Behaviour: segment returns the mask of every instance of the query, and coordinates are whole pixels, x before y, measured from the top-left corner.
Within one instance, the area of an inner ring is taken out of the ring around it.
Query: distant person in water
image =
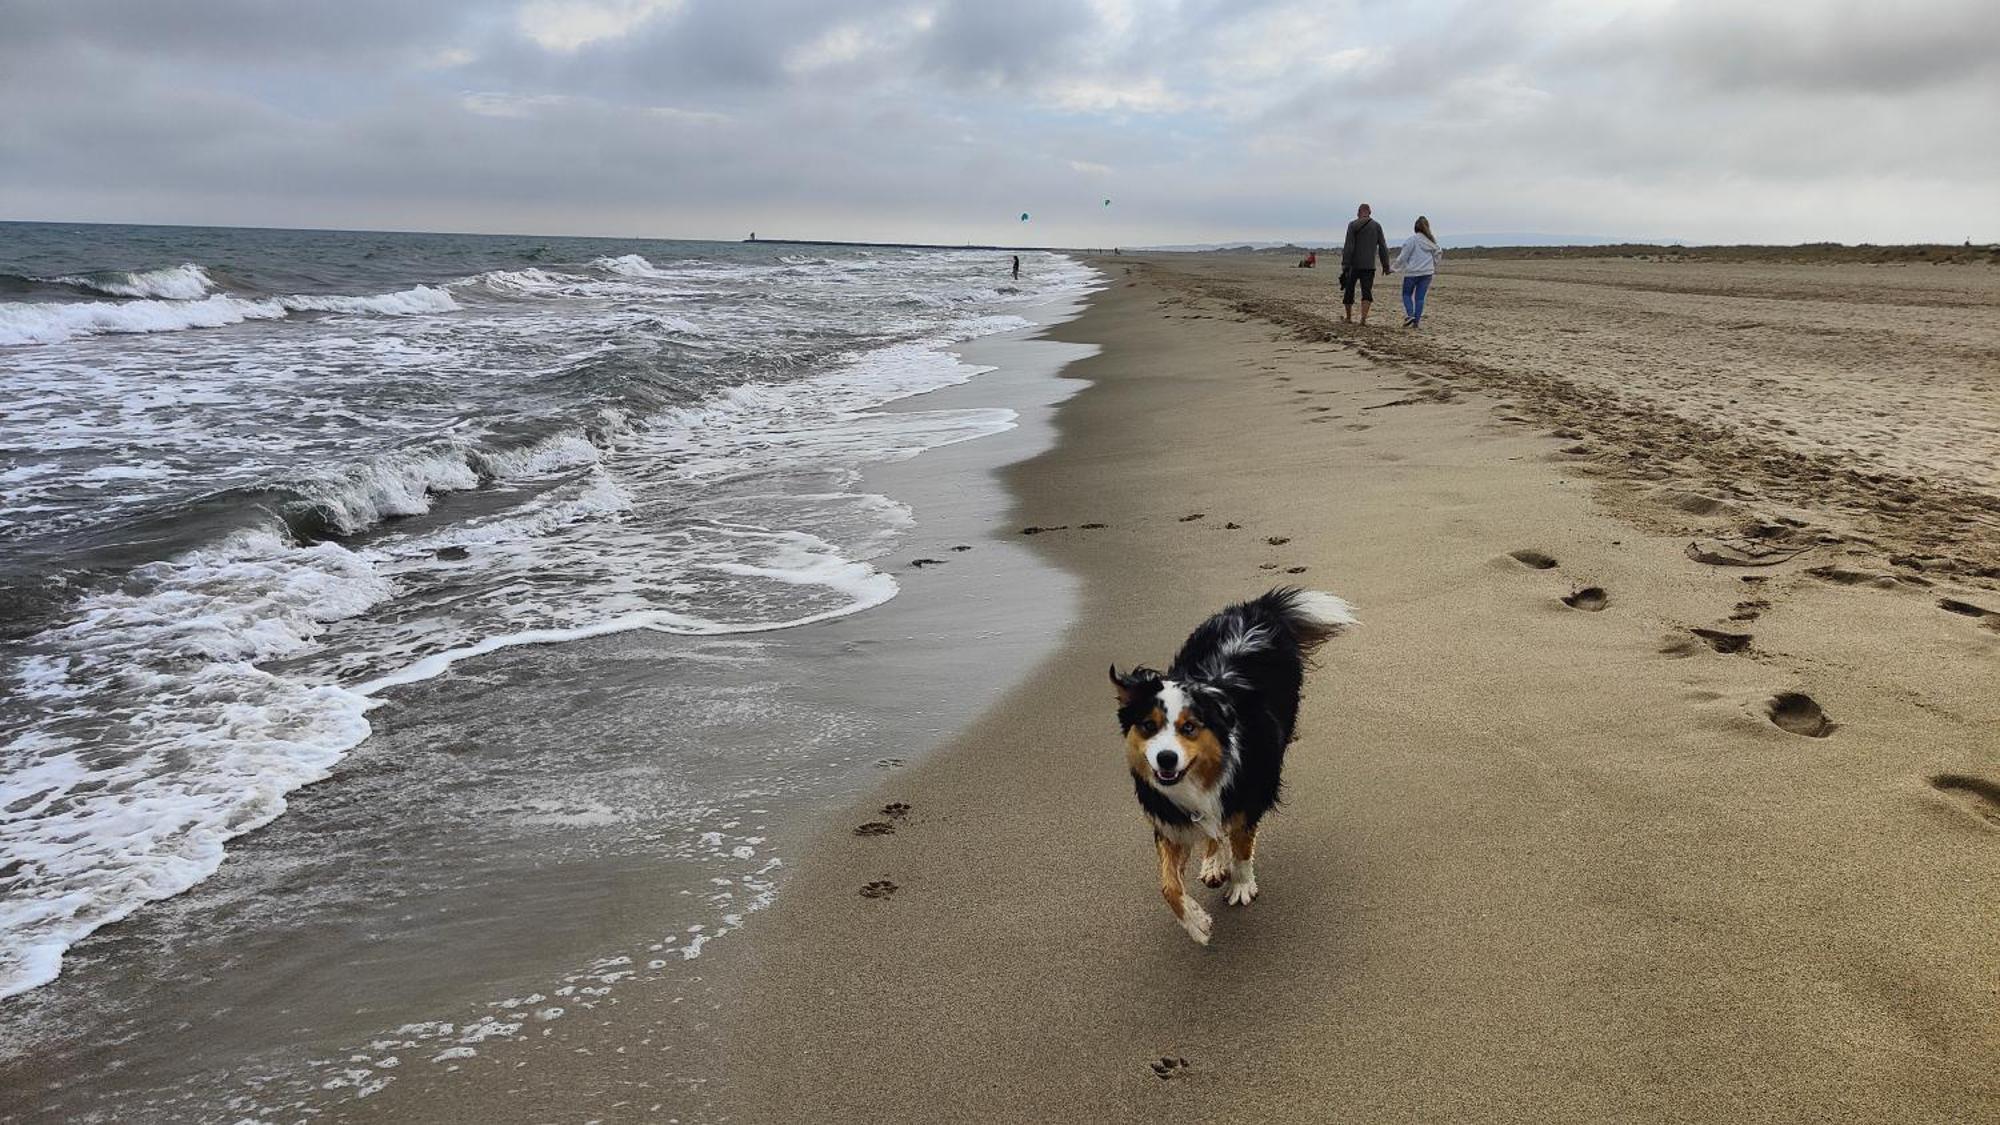
[[[1012,260],[1012,277],[1018,281],[1021,271],[1020,257],[1016,254]]]
[[[1358,206],[1357,218],[1347,226],[1341,261],[1341,282],[1345,322],[1352,322],[1357,285],[1360,290],[1360,324],[1367,325],[1372,303],[1372,289],[1378,260],[1385,275],[1393,273],[1388,254],[1385,235],[1379,223],[1372,219],[1372,210],[1369,204],[1363,203]]]
[[[1435,240],[1427,217],[1419,216],[1414,224],[1414,232],[1399,249],[1395,263],[1402,276],[1402,300],[1406,315],[1404,328],[1419,328],[1423,315],[1427,293],[1442,256],[1442,250]]]

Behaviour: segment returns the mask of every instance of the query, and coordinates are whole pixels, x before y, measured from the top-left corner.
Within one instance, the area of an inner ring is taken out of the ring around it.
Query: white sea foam
[[[302,295],[254,300],[219,294],[200,299],[173,300],[151,299],[112,302],[0,303],[0,346],[55,343],[83,336],[106,334],[141,334],[228,326],[252,320],[280,320],[296,310],[377,315],[413,315],[452,312],[460,306],[442,289],[423,286],[400,292],[367,296]]]
[[[9,768],[0,779],[0,853],[25,866],[0,907],[0,998],[35,987],[57,976],[63,950],[91,931],[122,918],[147,902],[177,894],[214,873],[228,840],[270,821],[284,810],[286,793],[320,777],[368,732],[365,697],[332,685],[304,683],[261,670],[255,663],[301,652],[333,621],[364,612],[392,592],[364,558],[331,543],[300,549],[262,532],[139,571],[128,587],[88,597],[70,623],[37,639],[51,654],[28,673],[24,692],[52,707],[63,735],[31,730],[0,749]],[[127,716],[116,724],[120,754],[105,756],[92,726],[110,715]]]
[[[210,294],[216,288],[211,278],[200,265],[185,263],[178,266],[123,273],[104,279],[70,276],[61,276],[50,280],[87,289],[110,296],[178,300],[195,300]]]
[[[333,473],[301,483],[300,489],[323,508],[332,527],[345,535],[361,531],[386,518],[419,515],[429,511],[434,495],[477,488],[482,481],[462,449],[444,450],[383,458],[347,467]]]
[[[282,302],[288,310],[385,315],[416,315],[455,312],[461,307],[444,289],[428,286],[418,286],[405,291],[369,296],[324,296],[302,295],[283,298]]]
[[[454,287],[482,288],[504,296],[556,296],[576,286],[589,283],[591,279],[575,275],[554,273],[533,266],[515,270],[489,271],[452,283]]]
[[[637,254],[629,254],[615,257],[601,257],[592,262],[595,266],[608,272],[627,277],[664,279],[674,277],[672,273],[658,268],[645,258]]]
[[[120,302],[16,303],[0,304],[0,346],[51,343],[95,334],[167,332],[192,328],[215,328],[255,319],[279,319],[288,314],[284,304],[275,300],[251,300],[216,294],[198,301],[142,300]]]

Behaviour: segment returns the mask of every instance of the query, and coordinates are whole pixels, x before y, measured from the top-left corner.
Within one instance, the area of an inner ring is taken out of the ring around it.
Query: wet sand
[[[701,994],[633,991],[601,1020],[564,1024],[531,1061],[462,1081],[400,1082],[352,1115],[409,1119],[837,1121],[1254,1120],[1303,1121],[1965,1121],[2000,1115],[2000,644],[1990,395],[1993,274],[1977,270],[1887,310],[1856,303],[1898,285],[1891,275],[1708,269],[1700,285],[1746,296],[1699,296],[1626,265],[1475,263],[1437,283],[1429,335],[1340,329],[1327,322],[1329,276],[1249,256],[1107,261],[1114,285],[1054,335],[1105,349],[1066,372],[1090,385],[1056,412],[1057,447],[1009,470],[1015,536],[1081,582],[1057,651],[947,746],[834,815],[766,911],[706,961]],[[1165,659],[1202,615],[1277,581],[1328,589],[1355,602],[1364,624],[1328,648],[1308,687],[1285,806],[1259,838],[1260,899],[1218,914],[1212,946],[1193,946],[1159,901],[1149,836],[1131,798],[1104,667]],[[1908,392],[1882,379],[1842,400],[1855,352],[1832,323],[1871,325],[1915,354]],[[1861,416],[1820,410],[1862,397]]]

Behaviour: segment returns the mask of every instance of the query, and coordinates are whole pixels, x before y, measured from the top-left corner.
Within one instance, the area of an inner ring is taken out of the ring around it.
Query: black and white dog
[[[1343,599],[1321,592],[1279,587],[1256,599],[1228,607],[1194,629],[1164,675],[1145,666],[1111,674],[1137,797],[1154,827],[1163,896],[1188,934],[1199,944],[1208,942],[1213,919],[1185,890],[1182,868],[1197,843],[1204,849],[1200,878],[1211,888],[1227,882],[1230,905],[1248,905],[1258,893],[1253,863],[1259,820],[1278,803],[1284,750],[1292,739],[1308,657],[1317,646],[1357,620]]]

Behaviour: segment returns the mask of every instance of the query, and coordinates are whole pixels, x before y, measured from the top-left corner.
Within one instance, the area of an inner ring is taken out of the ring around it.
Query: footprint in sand
[[[1732,621],[1748,622],[1758,619],[1764,611],[1770,608],[1771,603],[1765,600],[1758,599],[1739,602],[1734,607],[1728,619]]]
[[[859,825],[853,829],[853,834],[862,837],[878,837],[894,834],[896,828],[892,824],[880,821],[872,821]]]
[[[1057,525],[1055,526],[1030,526],[1022,529],[1020,534],[1030,536],[1050,532],[1069,530],[1068,525]]]
[[[1927,780],[1938,791],[1962,804],[1976,816],[1995,828],[2000,828],[2000,783],[1971,775],[1946,773],[1933,776]]]
[[[1185,1057],[1163,1057],[1150,1061],[1149,1066],[1156,1077],[1162,1080],[1168,1080],[1185,1075],[1191,1065]]]
[[[2000,631],[2000,611],[1994,611],[1972,603],[1950,598],[1940,598],[1937,605],[1948,612],[1977,620],[1986,628]]]
[[[1754,634],[1736,633],[1707,628],[1693,628],[1689,631],[1718,653],[1729,654],[1739,653],[1749,648]]]
[[[900,889],[897,883],[883,878],[866,884],[859,891],[860,895],[865,898],[886,900]]]
[[[1242,529],[1242,525],[1233,521],[1227,522],[1222,526],[1226,530],[1238,530]]]
[[[1274,563],[1261,563],[1258,568],[1265,571],[1275,570],[1278,569],[1278,564]]]
[[[911,812],[912,806],[905,802],[891,802],[880,809],[881,814],[893,820],[900,820]]]
[[[1099,522],[1092,522],[1079,525],[1079,530],[1095,530],[1106,529],[1109,525]]]
[[[906,763],[905,759],[896,757],[878,759],[874,764],[876,768],[887,769],[893,769],[902,768]]]
[[[1589,612],[1599,612],[1606,608],[1609,602],[1608,593],[1602,588],[1593,586],[1580,589],[1560,599],[1565,604],[1572,608]]]
[[[1266,539],[1266,543],[1273,546],[1279,546],[1290,542],[1290,537],[1282,536],[1271,536]]]
[[[1306,573],[1308,569],[1306,566],[1294,566],[1285,568],[1284,573],[1294,575]]]
[[[944,560],[926,557],[915,559],[909,564],[911,568],[920,569],[931,566],[942,565]]]
[[[1179,522],[1185,523],[1197,521],[1201,520],[1205,518],[1205,513],[1193,513],[1179,518]]]
[[[971,545],[956,545],[950,548],[954,552],[968,552],[974,549]]]
[[[1532,569],[1543,570],[1555,568],[1558,564],[1556,559],[1539,551],[1528,549],[1521,549],[1508,552],[1508,556],[1517,562]]]
[[[1683,658],[1695,655],[1702,650],[1702,644],[1693,638],[1679,634],[1670,634],[1663,641],[1657,651],[1661,654],[1678,658]]]
[[[1825,738],[1837,730],[1837,725],[1827,717],[1820,705],[1808,695],[1795,692],[1784,692],[1772,697],[1767,706],[1767,715],[1776,726],[1791,733],[1816,738]]]

